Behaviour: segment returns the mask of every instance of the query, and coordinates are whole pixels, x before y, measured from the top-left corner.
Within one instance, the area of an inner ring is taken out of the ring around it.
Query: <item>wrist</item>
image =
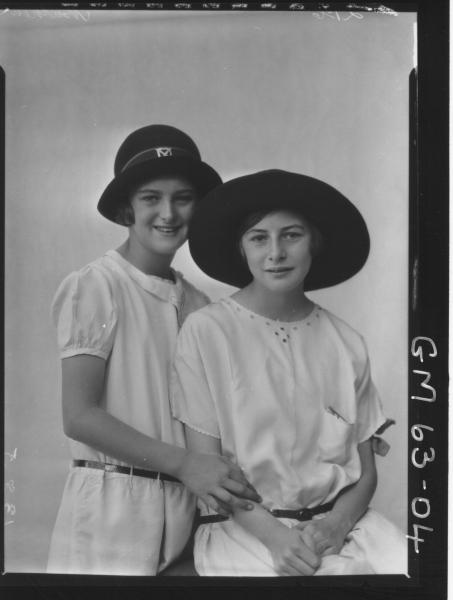
[[[173,447],[172,455],[168,461],[168,465],[166,469],[166,473],[181,480],[182,479],[186,462],[187,459],[191,453],[189,450],[183,448],[177,447]]]
[[[262,528],[257,535],[258,538],[271,552],[273,548],[280,545],[284,536],[288,533],[288,527],[279,522],[275,517],[274,521],[269,523],[269,526]]]
[[[340,530],[346,535],[351,530],[355,523],[355,521],[350,514],[339,510],[335,510],[335,507],[325,518],[331,523],[334,528]]]

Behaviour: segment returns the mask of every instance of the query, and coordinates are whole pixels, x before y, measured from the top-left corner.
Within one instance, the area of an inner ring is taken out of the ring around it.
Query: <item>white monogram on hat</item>
[[[166,157],[191,156],[190,152],[182,148],[174,147],[152,147],[144,150],[135,155],[125,163],[121,170],[123,172],[132,166],[145,162],[148,160],[153,159]]]
[[[168,147],[157,147],[156,150],[157,156],[160,157],[172,156],[172,148]]]

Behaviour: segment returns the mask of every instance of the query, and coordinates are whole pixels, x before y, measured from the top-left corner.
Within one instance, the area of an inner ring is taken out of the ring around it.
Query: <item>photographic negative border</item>
[[[0,2],[0,13],[11,10],[78,11],[82,19],[85,10],[200,10],[313,11],[334,13],[344,11],[417,12],[418,50],[417,68],[410,75],[410,107],[409,237],[408,360],[409,389],[408,404],[408,553],[409,559],[408,576],[350,576],[303,578],[250,579],[169,577],[165,578],[134,577],[111,577],[27,574],[4,574],[0,579],[0,587],[30,587],[48,591],[60,589],[64,598],[75,586],[85,593],[86,587],[116,589],[121,596],[134,590],[136,594],[162,593],[174,597],[177,593],[199,595],[202,591],[211,594],[222,588],[244,596],[253,593],[281,595],[309,593],[310,598],[426,598],[433,599],[446,597],[447,576],[448,402],[448,256],[449,252],[448,115],[448,66],[449,4],[447,0],[413,2],[359,3],[335,2],[322,3],[308,2],[243,2],[191,3],[171,2]],[[2,72],[1,107],[2,153],[1,168],[4,176],[5,82]],[[4,223],[4,201],[2,213]]]

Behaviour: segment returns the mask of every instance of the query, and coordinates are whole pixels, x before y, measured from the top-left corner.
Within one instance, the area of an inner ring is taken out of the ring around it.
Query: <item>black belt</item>
[[[154,479],[158,479],[166,481],[181,483],[178,479],[167,474],[133,467],[128,467],[119,465],[88,460],[73,460],[71,464],[75,467],[81,467],[99,469],[108,472],[118,473]]]
[[[305,508],[296,510],[286,509],[273,509],[269,511],[273,516],[280,518],[289,518],[301,521],[311,520],[316,515],[330,511],[334,506],[334,502],[329,502],[312,508]],[[225,521],[229,519],[229,517],[217,514],[215,515],[207,515],[199,516],[197,520],[198,525],[217,522]]]

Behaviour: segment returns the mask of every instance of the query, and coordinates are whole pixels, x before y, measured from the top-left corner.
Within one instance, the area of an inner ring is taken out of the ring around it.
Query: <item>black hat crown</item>
[[[197,160],[201,160],[201,155],[194,141],[186,134],[177,128],[167,125],[161,125],[157,124],[142,127],[128,135],[121,145],[117,153],[114,164],[114,172],[115,176],[122,172],[132,164],[137,164],[134,158],[157,158],[160,150],[160,156],[173,156],[175,155],[191,157]],[[147,151],[155,151],[158,155],[153,155],[144,156]],[[166,150],[170,150],[171,154],[166,154]]]

